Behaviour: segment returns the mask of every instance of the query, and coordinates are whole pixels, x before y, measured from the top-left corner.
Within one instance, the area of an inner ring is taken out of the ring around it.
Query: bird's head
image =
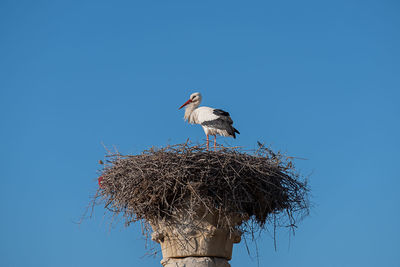
[[[189,104],[192,104],[194,106],[198,106],[200,103],[202,99],[202,97],[200,93],[198,92],[191,94],[189,100],[186,101],[179,109],[183,108],[184,107]]]

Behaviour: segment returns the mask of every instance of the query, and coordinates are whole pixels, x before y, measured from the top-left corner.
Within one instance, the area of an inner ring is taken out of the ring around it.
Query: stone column
[[[160,262],[165,267],[231,267],[231,266],[226,259],[222,258],[212,257],[187,257],[183,258],[171,258],[164,259]]]
[[[161,264],[165,267],[230,267],[229,261],[232,257],[232,249],[234,243],[239,243],[241,239],[241,234],[239,231],[231,232],[227,229],[217,227],[218,216],[208,212],[202,213],[198,212],[194,219],[186,215],[177,216],[178,220],[174,219],[174,223],[164,221],[160,221],[155,223],[151,223],[153,230],[152,239],[157,242],[160,243],[163,257]]]

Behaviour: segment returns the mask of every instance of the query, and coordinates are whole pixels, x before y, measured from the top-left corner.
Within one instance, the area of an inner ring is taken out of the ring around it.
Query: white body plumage
[[[185,118],[189,123],[194,124],[200,124],[202,127],[206,135],[212,135],[231,136],[226,129],[221,129],[213,127],[213,125],[203,125],[204,122],[213,121],[217,120],[221,117],[215,114],[214,113],[215,109],[210,107],[202,106],[203,107],[199,107],[195,108],[186,118],[186,111],[185,114]]]

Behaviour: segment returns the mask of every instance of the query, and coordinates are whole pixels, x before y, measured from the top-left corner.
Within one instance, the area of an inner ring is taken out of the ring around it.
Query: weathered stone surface
[[[218,223],[216,215],[205,212],[202,215],[199,211],[199,219],[193,220],[192,218],[188,219],[185,215],[181,215],[180,224],[171,225],[161,221],[152,224],[153,231],[152,238],[156,242],[160,243],[164,259],[169,258],[196,257],[215,257],[224,258],[228,260],[232,259],[232,253],[233,243],[239,243],[241,239],[241,233],[237,231],[232,233],[227,229],[217,228]]]
[[[161,261],[161,264],[165,267],[230,267],[230,265],[226,259],[213,257],[187,257],[183,258],[168,258],[164,260]]]
[[[205,209],[201,209],[191,214],[187,213],[176,214],[173,221],[164,221],[150,222],[153,229],[152,239],[160,244],[163,256],[163,260],[161,262],[164,267],[230,267],[229,261],[232,257],[232,249],[234,243],[239,243],[241,239],[241,231],[232,231],[220,227],[218,221],[219,217],[217,212],[212,213]],[[236,218],[231,218],[232,225],[238,225],[242,222]]]
[[[229,231],[218,229],[213,229],[202,232],[204,233],[198,232],[186,236],[178,234],[171,235],[171,232],[166,232],[162,234],[162,238],[158,235],[164,259],[165,258],[170,258],[196,256],[201,257],[203,256],[224,258],[230,260],[232,256],[232,248],[234,243],[240,240],[240,235],[231,235]]]

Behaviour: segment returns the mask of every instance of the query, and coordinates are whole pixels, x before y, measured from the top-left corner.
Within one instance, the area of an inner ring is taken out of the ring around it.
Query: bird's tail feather
[[[235,133],[241,134],[240,133],[237,129],[236,130],[233,126],[232,129],[233,130],[232,133],[233,138],[236,139],[236,134]]]

